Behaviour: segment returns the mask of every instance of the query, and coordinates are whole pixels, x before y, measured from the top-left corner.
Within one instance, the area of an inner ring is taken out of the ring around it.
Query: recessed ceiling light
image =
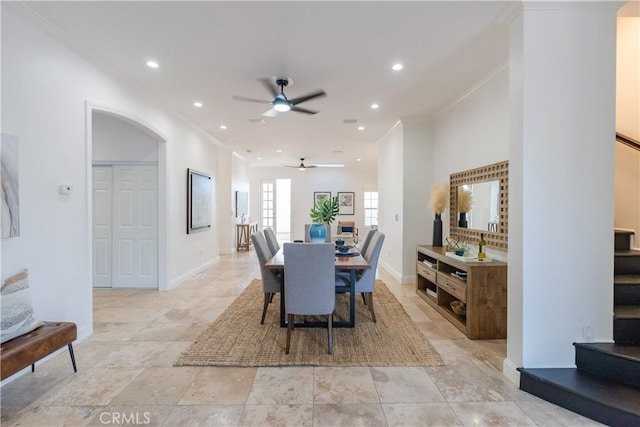
[[[146,62],[146,65],[151,68],[156,69],[160,66],[159,65],[156,61],[150,60]]]
[[[360,131],[364,130],[366,128],[363,126],[359,126],[357,129]]]
[[[398,71],[403,69],[403,64],[399,63],[397,63],[393,65],[392,68],[394,71]]]
[[[280,149],[275,149],[277,150],[273,150],[277,153],[281,153],[284,151]]]
[[[220,125],[220,129],[225,130],[227,129],[227,126],[225,125]]]
[[[200,102],[194,102],[194,104],[193,105],[198,108],[200,108],[204,105]]]
[[[379,107],[380,106],[376,103],[371,104],[371,109],[378,109]]]
[[[357,158],[356,161],[359,162],[362,160],[359,158]]]
[[[257,157],[257,160],[262,160],[262,157]]]

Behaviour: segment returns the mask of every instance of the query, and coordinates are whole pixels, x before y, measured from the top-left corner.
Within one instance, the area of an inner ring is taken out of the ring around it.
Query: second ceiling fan
[[[318,90],[303,96],[297,97],[292,99],[288,99],[284,92],[284,88],[290,84],[291,80],[285,77],[272,79],[273,78],[265,78],[259,79],[274,97],[273,101],[262,100],[233,95],[233,99],[265,104],[269,104],[273,107],[262,115],[272,117],[282,112],[293,111],[308,114],[315,114],[318,112],[300,107],[297,105],[316,98],[327,96],[323,90]]]
[[[306,166],[304,163],[304,158],[300,158],[301,162],[300,165],[297,166],[293,165],[285,165],[285,167],[294,168],[296,168],[300,170],[304,170],[310,168],[314,168],[318,167],[316,165],[312,165]]]

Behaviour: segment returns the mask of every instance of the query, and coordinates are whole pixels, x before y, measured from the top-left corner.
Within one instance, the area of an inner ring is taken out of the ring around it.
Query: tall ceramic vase
[[[466,216],[466,212],[461,212],[460,211],[459,216],[458,226],[462,228],[468,228],[468,222]]]
[[[327,235],[327,230],[324,224],[317,223],[313,223],[309,228],[309,238],[310,242],[315,243],[325,243]]]
[[[442,226],[441,213],[436,213],[433,222],[433,240],[432,245],[436,247],[440,247],[443,246],[442,243]]]

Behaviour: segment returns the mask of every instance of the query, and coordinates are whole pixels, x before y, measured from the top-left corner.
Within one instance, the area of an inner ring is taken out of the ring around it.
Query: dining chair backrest
[[[280,282],[272,270],[266,268],[265,265],[273,256],[262,232],[258,231],[251,235],[251,239],[254,246],[260,267],[263,289],[264,293],[272,293],[280,291]]]
[[[280,248],[276,235],[274,231],[271,227],[268,227],[263,230],[266,241],[272,254],[275,255],[278,251]]]
[[[285,264],[285,304],[287,313],[299,315],[325,315],[333,312],[335,305],[335,245],[331,243],[308,244],[302,243],[284,243],[283,248]]]
[[[374,229],[370,229],[365,237],[360,250],[361,254],[365,255],[370,243],[373,236],[373,235],[378,231]]]
[[[361,274],[356,283],[356,292],[373,292],[375,284],[376,272],[378,260],[385,237],[385,233],[376,232],[372,238],[366,253],[364,255],[371,267],[368,269],[364,269]]]

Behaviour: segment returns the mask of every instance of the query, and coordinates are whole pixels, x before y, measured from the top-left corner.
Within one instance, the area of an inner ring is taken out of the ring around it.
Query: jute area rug
[[[359,293],[356,299],[356,328],[334,328],[334,355],[329,355],[327,351],[327,328],[295,328],[292,334],[290,354],[285,354],[286,328],[279,327],[279,293],[269,306],[265,323],[260,324],[263,301],[262,281],[254,280],[228,308],[175,362],[175,366],[225,366],[248,367],[273,366],[434,366],[443,364],[440,356],[411,320],[400,303],[381,280],[377,281],[373,299],[377,322],[372,322],[370,314]],[[348,293],[337,296],[334,321],[348,320]]]

